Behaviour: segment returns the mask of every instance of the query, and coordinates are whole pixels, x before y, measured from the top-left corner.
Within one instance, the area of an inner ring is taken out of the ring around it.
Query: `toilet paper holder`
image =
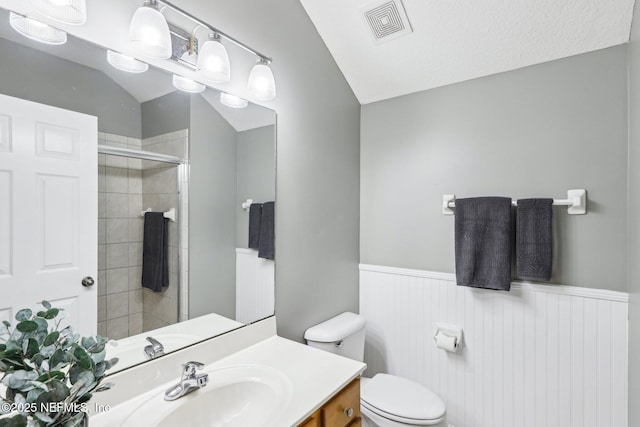
[[[462,328],[453,325],[442,323],[436,323],[436,327],[433,338],[437,346],[444,349],[448,351],[456,351],[462,347],[463,339],[463,332]],[[438,346],[438,338],[439,334],[445,335],[454,339],[454,346],[453,350]]]

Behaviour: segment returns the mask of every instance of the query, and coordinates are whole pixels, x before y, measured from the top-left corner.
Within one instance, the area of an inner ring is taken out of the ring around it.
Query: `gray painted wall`
[[[237,133],[237,193],[235,206],[237,214],[236,225],[236,248],[247,248],[248,240],[248,214],[240,205],[249,198],[259,203],[275,200],[275,185],[276,181],[275,160],[275,126],[266,126]]]
[[[360,106],[310,20],[297,0],[231,2],[222,0],[204,2],[197,0],[182,0],[180,5],[196,16],[221,28],[253,47],[274,57],[272,68],[276,77],[278,94],[276,100],[263,104],[277,111],[277,196],[276,221],[277,248],[276,273],[276,313],[279,336],[301,341],[305,328],[346,310],[358,311],[359,137]],[[231,91],[242,93],[250,67],[235,67],[233,82],[227,85]],[[256,59],[244,57],[248,66]]]
[[[200,96],[192,96],[191,101],[191,113],[190,136],[191,157],[189,201],[189,263],[190,279],[189,308],[190,318],[214,312],[235,320],[235,295],[236,189],[236,142],[237,132]]]
[[[142,138],[144,139],[180,130],[189,128],[190,122],[191,95],[176,90],[176,91],[143,103],[141,112],[142,122]]]
[[[565,198],[567,189],[586,188],[589,196],[589,214],[582,216],[567,216],[566,208],[554,207],[555,261],[552,283],[626,291],[627,151],[627,47],[619,46],[604,50],[363,106],[362,110],[361,183],[361,261],[367,263],[454,273],[454,217],[441,214],[442,194],[454,193],[459,197],[493,195]]]
[[[0,76],[0,93],[32,101],[91,115],[98,117],[98,127],[99,131],[138,138],[142,136],[141,123],[141,108],[139,102],[101,72],[4,39],[0,39]],[[42,76],[46,71],[46,77]]]
[[[640,75],[640,30],[637,25],[640,21],[640,8],[636,5],[633,18],[634,25],[632,29],[629,47],[629,115],[630,119],[629,128],[629,198],[628,221],[628,291],[630,295],[629,308],[629,375],[628,379],[629,385],[629,426],[640,426],[640,406],[636,404],[640,399],[640,367],[637,362],[640,358],[640,219]]]

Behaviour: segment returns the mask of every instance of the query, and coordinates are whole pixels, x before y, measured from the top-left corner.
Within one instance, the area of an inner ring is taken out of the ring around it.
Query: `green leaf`
[[[40,347],[36,339],[32,338],[29,338],[27,342],[26,351],[24,352],[26,357],[31,357],[40,352]]]
[[[11,339],[6,342],[6,347],[5,352],[8,353],[16,353],[20,352],[21,348],[19,344],[14,340]]]
[[[114,387],[116,385],[112,382],[109,382],[102,385],[94,390],[96,392],[102,392],[110,389]]]
[[[35,318],[34,321],[39,324],[38,325],[38,332],[41,333],[46,336],[48,333],[49,325],[47,321],[45,319],[41,318]]]
[[[66,366],[67,362],[66,352],[61,349],[57,349],[52,355],[49,360],[49,366],[52,371],[56,371]]]
[[[0,419],[0,427],[27,427],[27,418],[23,415],[18,415],[11,418],[6,418]]]
[[[16,313],[15,318],[16,320],[21,321],[29,320],[32,316],[33,313],[31,309],[26,308],[20,310]]]
[[[88,401],[93,397],[92,393],[86,393],[79,398],[78,399],[77,403],[80,404],[84,403]]]
[[[83,347],[88,350],[98,343],[96,341],[93,337],[85,337],[81,339],[82,348]]]
[[[81,426],[84,420],[84,419],[87,415],[83,412],[79,412],[71,417],[64,425],[63,427],[77,427]]]
[[[47,346],[54,344],[57,340],[59,338],[60,334],[58,331],[54,331],[47,335],[43,341],[42,345]]]
[[[51,345],[47,346],[44,346],[40,348],[40,354],[47,359],[51,357],[57,349],[55,345]]]
[[[102,351],[100,352],[92,352],[91,354],[91,358],[95,364],[96,364],[100,363],[104,361],[106,356],[106,350],[104,346],[100,346],[102,347]]]
[[[2,323],[4,325],[8,328],[11,327],[11,323],[5,320],[3,320]]]
[[[57,380],[52,380],[47,384],[49,388],[49,393],[42,393],[41,397],[47,394],[51,401],[58,402],[62,401],[68,397],[70,393],[69,389],[66,384],[61,381]]]
[[[60,310],[56,308],[52,308],[48,310],[47,311],[44,317],[46,319],[54,319],[58,315]]]
[[[97,383],[96,384],[95,378],[92,372],[87,371],[80,372],[76,381],[71,390],[73,394],[77,396],[81,396],[85,394],[96,387]]]
[[[3,384],[9,388],[25,391],[32,389],[31,382],[32,380],[36,380],[38,376],[36,372],[32,371],[19,370],[5,376],[2,381],[2,385]]]
[[[92,360],[84,349],[78,346],[73,350],[73,356],[75,357],[77,365],[81,367],[84,371],[85,370],[91,369],[92,365]]]
[[[32,332],[36,331],[38,329],[38,325],[35,321],[25,320],[17,324],[16,329],[21,332],[25,333]]]
[[[45,383],[53,379],[62,380],[65,378],[65,373],[61,371],[52,371],[45,373],[38,377],[37,381]]]
[[[103,361],[96,363],[96,367],[94,373],[96,377],[96,378],[100,378],[104,377],[106,369],[107,369],[106,365],[107,364]]]
[[[44,300],[41,303],[41,304],[44,308],[48,310],[51,309],[52,306],[51,305],[48,301]]]

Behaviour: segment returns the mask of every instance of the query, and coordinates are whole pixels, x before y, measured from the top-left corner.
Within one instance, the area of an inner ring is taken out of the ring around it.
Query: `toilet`
[[[363,418],[363,427],[387,427],[420,426],[446,427],[446,411],[444,403],[441,398],[425,387],[415,382],[395,375],[383,374],[378,374],[371,378],[361,378],[361,411]],[[304,336],[308,345],[314,347],[363,362],[366,320],[361,315],[346,312],[307,329]]]

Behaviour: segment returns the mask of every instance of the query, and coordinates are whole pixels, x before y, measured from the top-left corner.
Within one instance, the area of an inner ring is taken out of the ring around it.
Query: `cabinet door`
[[[322,427],[321,418],[321,410],[318,410],[308,418],[301,424],[300,423],[300,427]]]
[[[360,379],[355,379],[321,409],[323,422],[323,427],[352,427],[361,425],[360,400]]]

